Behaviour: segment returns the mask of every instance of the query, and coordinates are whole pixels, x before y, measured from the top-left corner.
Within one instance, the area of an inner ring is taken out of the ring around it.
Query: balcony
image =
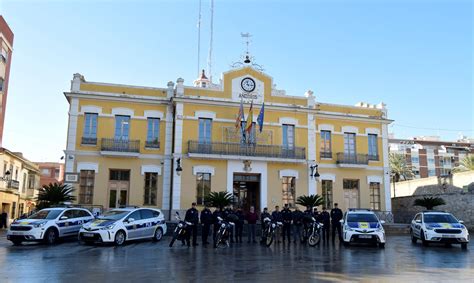
[[[328,159],[332,159],[332,152],[320,152],[320,157],[321,159],[325,158]]]
[[[97,138],[82,137],[81,144],[84,145],[97,145]]]
[[[135,140],[115,139],[103,138],[101,141],[101,154],[104,155],[109,156],[132,157],[138,157],[140,150],[140,140]]]
[[[368,155],[366,156],[368,156],[368,160],[371,161],[379,161],[379,155],[377,154],[374,155],[370,154]]]
[[[252,157],[252,159],[260,159],[265,160],[265,158],[276,159],[284,161],[285,160],[298,160],[297,162],[306,160],[304,147],[298,147],[290,148],[281,146],[271,145],[244,144],[238,143],[225,143],[219,142],[205,143],[201,143],[197,141],[188,141],[188,152],[190,156],[213,158],[212,154],[216,158],[222,158],[218,156],[221,156]]]
[[[159,149],[160,147],[160,142],[155,140],[153,141],[146,141],[145,146],[145,148],[154,149]]]
[[[19,190],[19,181],[15,180],[10,180],[8,181],[7,182],[7,187],[8,189]]]
[[[337,158],[336,162],[338,166],[338,167],[359,168],[364,168],[368,166],[368,155],[366,154],[354,154],[350,155],[343,153],[337,153]]]

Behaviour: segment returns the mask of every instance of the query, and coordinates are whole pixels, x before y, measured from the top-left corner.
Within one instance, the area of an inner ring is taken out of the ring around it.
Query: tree
[[[232,200],[232,194],[225,191],[220,191],[222,192],[211,192],[205,197],[205,201],[208,206],[215,207],[222,209],[227,206],[231,204]]]
[[[395,183],[400,181],[403,176],[404,181],[405,180],[406,180],[413,177],[413,174],[410,167],[407,164],[405,156],[402,154],[394,153],[390,153],[389,156],[389,162],[391,170],[391,178],[394,185],[394,197],[396,197],[395,188]]]
[[[437,197],[425,197],[421,199],[416,199],[414,202],[414,206],[420,206],[424,207],[428,210],[432,210],[434,207],[442,205],[445,205],[445,201],[441,198]]]
[[[39,209],[46,208],[51,206],[63,204],[64,202],[68,202],[73,201],[77,198],[71,194],[75,191],[70,185],[54,183],[50,183],[49,185],[44,185],[39,191],[37,199],[38,204],[37,206]]]
[[[301,205],[305,207],[314,207],[319,206],[324,204],[324,200],[323,197],[320,196],[316,194],[317,195],[310,195],[308,196],[304,195],[297,198],[296,204]]]
[[[474,170],[474,155],[470,154],[472,155],[465,156],[460,162],[460,164],[453,169],[453,172],[458,172]]]

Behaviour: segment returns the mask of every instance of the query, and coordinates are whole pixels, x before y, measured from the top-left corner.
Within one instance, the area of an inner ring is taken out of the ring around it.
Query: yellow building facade
[[[249,66],[224,72],[218,84],[214,84],[203,74],[190,86],[186,86],[183,79],[168,83],[166,88],[156,88],[89,82],[79,74],[74,75],[70,91],[64,93],[70,105],[65,172],[65,182],[74,185],[79,204],[99,205],[106,209],[123,205],[132,205],[160,207],[164,212],[186,210],[194,201],[201,205],[209,191],[226,191],[234,195],[234,203],[247,209],[251,206],[261,209],[287,203],[294,206],[297,196],[318,194],[323,196],[328,207],[338,203],[342,209],[361,207],[385,211],[390,209],[388,150],[387,110],[384,104],[374,105],[360,103],[356,106],[336,105],[318,102],[310,90],[303,96],[289,96],[282,90],[275,89],[272,77]],[[243,135],[251,104],[253,126]],[[264,104],[263,124],[259,122],[259,114]],[[238,118],[241,105],[244,110],[244,119]]]

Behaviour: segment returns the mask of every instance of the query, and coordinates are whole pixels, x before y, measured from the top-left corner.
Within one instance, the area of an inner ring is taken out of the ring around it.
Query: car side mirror
[[[464,224],[464,221],[462,220],[457,221],[461,224]]]
[[[61,215],[60,220],[65,220],[69,218],[66,216],[62,216]]]
[[[133,218],[128,218],[127,222],[130,223],[134,222],[136,220]]]
[[[382,224],[383,224],[387,223],[383,220],[380,220],[381,225]]]
[[[339,222],[342,223],[344,223],[344,220],[341,219]]]

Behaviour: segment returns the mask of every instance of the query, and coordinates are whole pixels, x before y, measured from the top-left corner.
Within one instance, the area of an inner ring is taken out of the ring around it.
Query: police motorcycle
[[[263,240],[263,244],[264,244],[268,247],[271,245],[274,240],[275,236],[275,231],[277,227],[279,227],[283,226],[283,223],[279,221],[275,221],[271,220],[268,216],[264,220],[265,229],[263,230],[263,234],[262,236]]]
[[[306,224],[303,230],[303,239],[302,243],[306,242],[307,241],[309,245],[309,246],[313,247],[319,244],[321,239],[321,232],[323,225],[322,223],[318,223],[314,217],[308,217]]]
[[[193,225],[193,223],[186,221],[182,220],[178,212],[176,212],[176,218],[179,222],[174,230],[171,242],[170,241],[169,247],[172,247],[175,241],[178,240],[183,241],[187,238],[187,233],[189,233],[188,228],[189,226]]]
[[[231,229],[235,226],[235,222],[227,221],[220,217],[217,217],[219,227],[214,243],[214,248],[225,247],[229,247],[229,238],[231,234]]]

